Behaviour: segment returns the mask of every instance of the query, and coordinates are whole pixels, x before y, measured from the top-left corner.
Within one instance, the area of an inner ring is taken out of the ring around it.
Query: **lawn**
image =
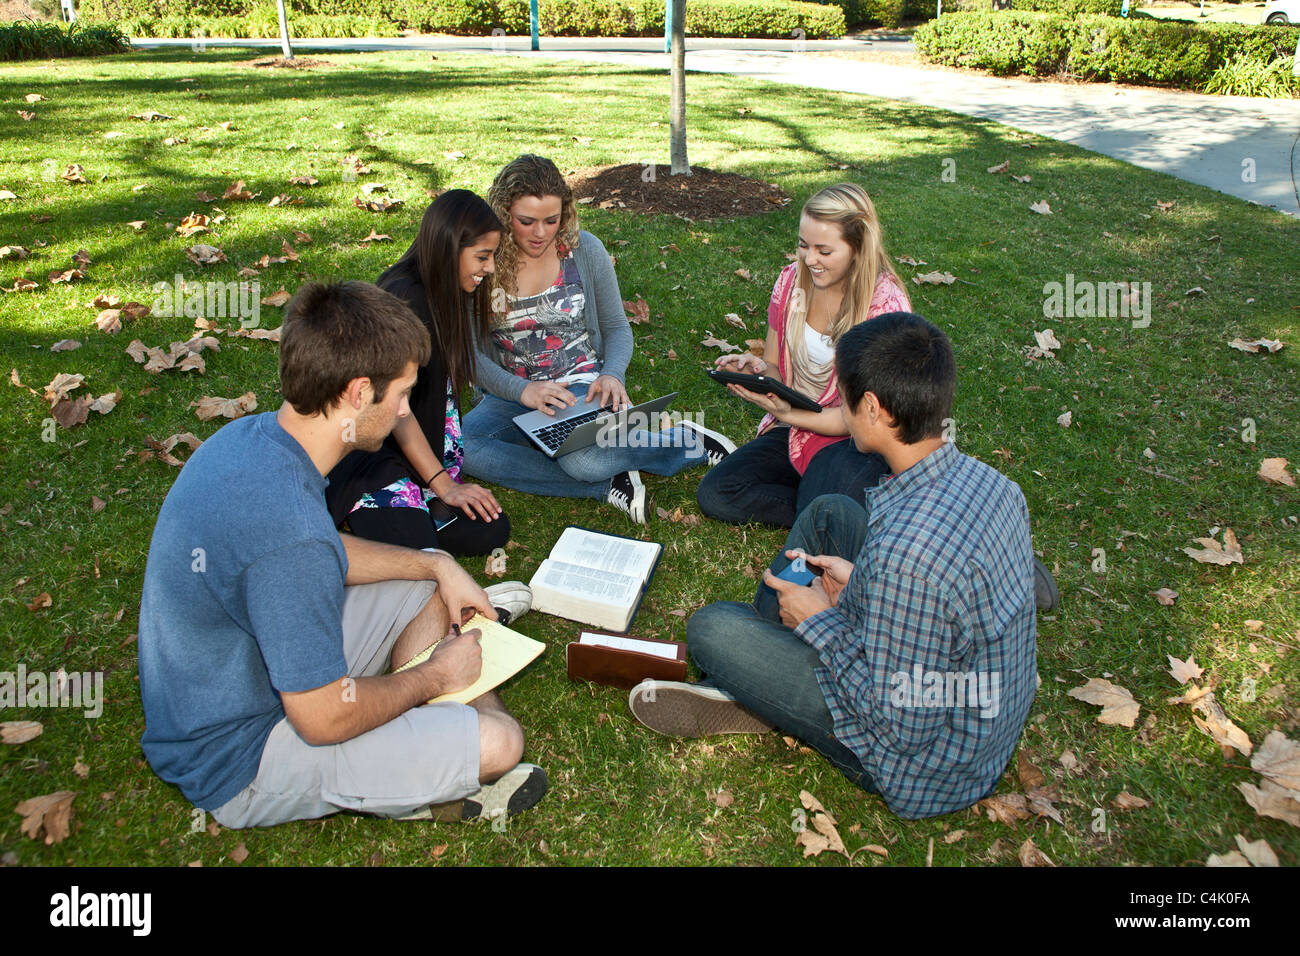
[[[567,681],[563,647],[578,625],[534,614],[519,625],[550,648],[503,693],[528,733],[527,757],[549,770],[551,793],[508,827],[397,823],[347,815],[250,832],[193,832],[192,807],[143,762],[134,639],[144,564],[156,513],[177,471],[146,451],[148,438],[216,431],[189,406],[200,397],[256,394],[259,410],[277,408],[275,344],[224,335],[203,372],[148,373],[123,351],[134,337],[151,347],[191,337],[193,319],[146,316],[112,336],[95,329],[97,294],[153,303],[152,285],[175,276],[226,281],[288,240],[299,258],[261,269],[262,296],[315,279],[373,279],[408,245],[434,188],[486,189],[498,167],[522,151],[551,155],[563,169],[667,160],[667,77],[655,71],[480,56],[334,53],[316,70],[255,70],[240,51],[180,51],[0,67],[0,186],[19,198],[0,202],[0,245],[24,245],[33,257],[0,262],[0,284],[31,276],[39,288],[0,295],[0,343],[24,387],[0,385],[0,603],[7,643],[0,670],[105,671],[107,701],[98,720],[69,709],[5,711],[4,718],[43,721],[40,738],[0,748],[0,854],[29,865],[226,865],[241,843],[251,864],[801,864],[792,823],[805,789],[834,813],[849,851],[874,843],[850,865],[1015,865],[1027,839],[1060,865],[1197,864],[1235,847],[1234,834],[1268,841],[1286,865],[1300,862],[1296,827],[1254,814],[1236,785],[1261,782],[1242,753],[1228,755],[1195,725],[1166,659],[1196,657],[1225,711],[1258,748],[1273,729],[1294,736],[1300,717],[1299,492],[1255,477],[1263,458],[1300,459],[1298,221],[1171,178],[987,122],[883,100],[694,74],[688,79],[692,162],[777,182],[794,202],[759,218],[699,223],[582,206],[583,224],[614,252],[624,298],[650,303],[628,378],[634,397],[680,389],[678,406],[743,441],[759,417],[706,379],[704,337],[761,338],[770,286],[794,248],[800,204],[818,188],[845,178],[863,183],[876,201],[890,254],[927,263],[897,266],[917,309],[951,335],[960,365],[954,437],[962,450],[1002,470],[1025,490],[1037,549],[1062,586],[1062,608],[1039,619],[1040,692],[999,794],[1038,784],[1056,788],[1053,814],[1003,822],[976,810],[909,823],[845,780],[823,758],[778,736],[670,741],[636,725],[619,690]],[[683,615],[714,599],[747,599],[783,532],[653,519],[646,530],[666,551],[633,632],[683,639]],[[527,580],[566,524],[630,533],[624,516],[598,503],[498,493],[515,525],[507,577]],[[1151,283],[1151,324],[1136,329],[1128,318],[1043,318],[1044,284],[1077,281]],[[123,393],[114,410],[42,441],[48,407],[37,393],[60,372],[84,374],[87,394]],[[76,791],[72,834],[51,847],[21,834],[15,804],[57,790]],[[1099,724],[1099,709],[1066,694],[1096,676],[1126,687],[1142,706],[1134,727]],[[173,228],[190,212],[219,216],[196,192],[220,195],[241,178],[257,200],[215,202],[226,215],[211,234],[182,239]],[[1214,528],[1234,529],[1244,564],[1198,564],[1181,551]],[[654,507],[694,514],[698,471],[648,481]],[[383,182],[404,205],[387,215],[354,207],[362,182]],[[1022,350],[1049,326],[1062,344],[1054,357],[1031,359]],[[196,241],[220,246],[228,260],[205,269],[185,257]],[[1284,340],[1278,353],[1245,354],[1226,345],[1234,337]],[[82,248],[92,260],[80,282],[48,282]],[[913,285],[912,275],[950,271],[952,285]],[[373,171],[348,183],[343,157],[357,157]],[[229,488],[254,508],[273,488]],[[1148,801],[1143,809],[1115,809],[1122,790]],[[841,867],[850,861],[827,852],[807,864]],[[58,178],[74,162],[84,168],[84,184]],[[280,192],[303,198],[302,205],[267,205]],[[1179,592],[1171,607],[1150,596],[1161,587]],[[279,325],[280,309],[263,306],[262,325]],[[62,338],[83,343],[76,351],[49,351]],[[360,243],[374,229],[393,241]]]

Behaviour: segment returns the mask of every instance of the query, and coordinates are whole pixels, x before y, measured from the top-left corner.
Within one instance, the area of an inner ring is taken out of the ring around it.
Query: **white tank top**
[[[834,347],[829,336],[819,333],[809,325],[804,324],[804,341],[806,353],[811,363],[819,369],[824,368],[832,362],[834,357]]]

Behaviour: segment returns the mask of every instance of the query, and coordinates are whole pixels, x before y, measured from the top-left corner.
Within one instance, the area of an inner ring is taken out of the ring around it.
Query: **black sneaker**
[[[1051,611],[1059,607],[1060,599],[1058,587],[1053,577],[1042,562],[1034,558],[1034,589],[1036,606],[1039,611]]]
[[[607,502],[625,512],[635,524],[646,525],[646,491],[637,470],[620,472],[612,478],[607,495]]]
[[[690,429],[698,434],[701,438],[710,467],[715,466],[730,454],[736,451],[737,447],[731,440],[719,432],[712,430],[692,421],[681,421],[681,427]]]
[[[479,790],[462,800],[428,806],[412,814],[398,818],[403,821],[426,820],[445,822],[461,820],[465,821],[482,818],[492,820],[502,816],[511,817],[536,805],[547,791],[547,776],[540,766],[521,762],[495,782],[481,786]]]

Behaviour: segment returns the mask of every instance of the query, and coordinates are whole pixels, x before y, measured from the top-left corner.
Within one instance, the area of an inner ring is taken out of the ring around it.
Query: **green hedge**
[[[341,36],[342,23],[350,23],[367,32],[358,35],[383,35],[380,24],[390,24],[392,29],[483,36],[498,28],[511,36],[529,32],[529,0],[291,0],[290,29],[293,36]],[[189,36],[191,32],[177,32],[184,24],[203,25],[208,36],[234,36],[241,25],[248,24],[248,36],[264,36],[260,25],[275,20],[274,5],[256,0],[84,0],[80,8],[84,16],[121,21],[133,36]],[[686,31],[691,36],[791,37],[800,29],[808,39],[842,36],[845,30],[844,14],[838,6],[788,0],[688,0],[686,8]],[[539,5],[540,31],[547,36],[656,36],[664,33],[664,0],[541,0]],[[902,0],[869,0],[874,3],[898,3]]]
[[[1008,9],[1013,10],[1052,13],[1068,16],[1075,16],[1091,14],[1120,17],[1124,0],[1009,0]],[[1133,7],[1137,5],[1135,0]]]
[[[949,13],[918,28],[914,36],[915,48],[927,58],[946,65],[976,67],[1000,74],[1050,75],[1067,74],[1086,79],[1203,90],[1218,76],[1215,86],[1221,88],[1226,67],[1278,71],[1274,61],[1290,62],[1295,46],[1295,31],[1284,27],[1157,20],[1132,20],[1103,16],[1065,16],[1013,11],[994,13]],[[1289,91],[1297,92],[1293,79]]]
[[[109,25],[87,25],[72,24],[66,27],[61,24],[36,22],[28,20],[0,24],[0,60],[11,61],[17,60],[102,55],[129,51],[131,47],[127,35],[116,27]]]

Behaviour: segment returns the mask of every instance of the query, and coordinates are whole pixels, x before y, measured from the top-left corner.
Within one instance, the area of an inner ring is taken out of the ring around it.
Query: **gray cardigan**
[[[578,245],[573,254],[585,297],[584,318],[600,367],[600,373],[610,375],[624,383],[627,366],[633,354],[633,337],[623,306],[613,262],[600,240],[586,231],[580,231]],[[503,399],[520,402],[524,390],[530,381],[505,371],[498,359],[499,349],[492,343],[479,342],[476,357],[476,386]]]

